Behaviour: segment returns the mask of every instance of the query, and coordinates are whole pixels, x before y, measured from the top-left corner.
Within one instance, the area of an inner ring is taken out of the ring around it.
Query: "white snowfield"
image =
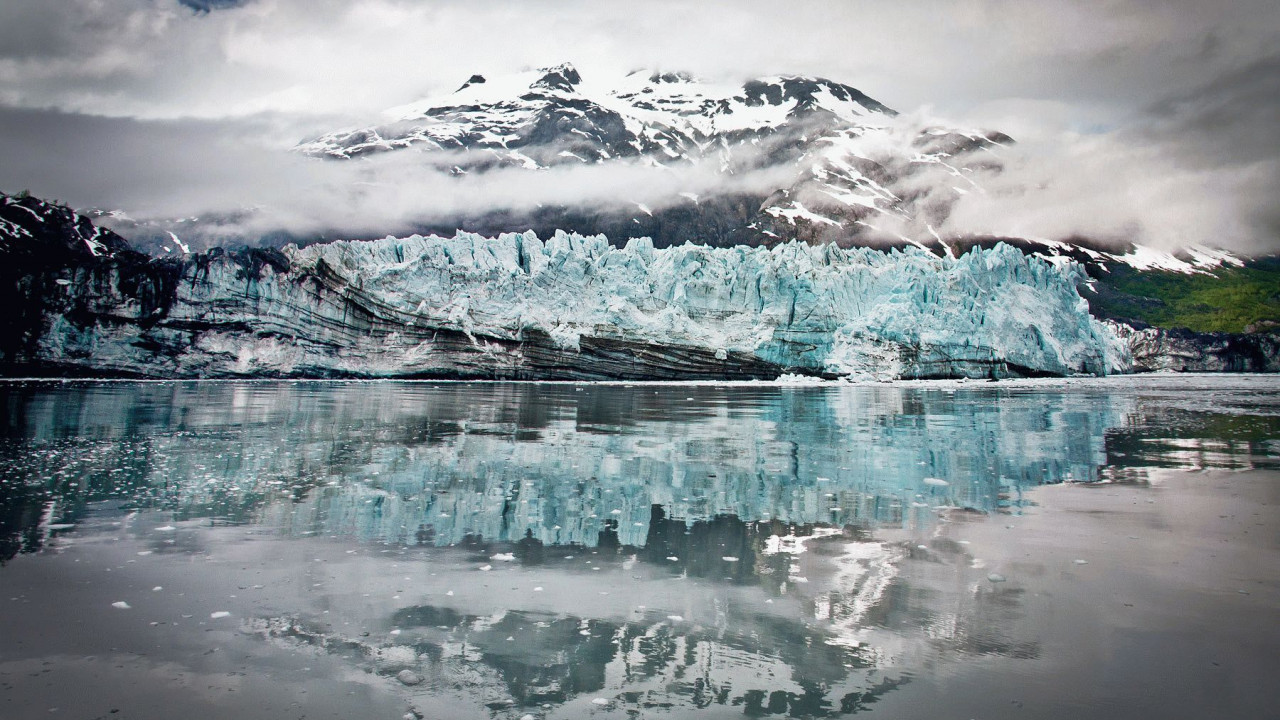
[[[285,248],[293,274],[327,274],[418,327],[460,331],[480,345],[484,337],[520,341],[544,333],[570,358],[586,337],[706,351],[719,360],[749,356],[780,367],[816,374],[881,379],[943,375],[1112,373],[1125,370],[1130,362],[1125,347],[1110,330],[1092,318],[1075,288],[1080,270],[1072,264],[1050,264],[1005,245],[944,259],[915,248],[891,252],[789,243],[772,248],[683,246],[655,250],[648,239],[633,239],[623,248],[612,247],[605,237],[558,234],[544,242],[530,232],[489,238],[463,232],[451,238],[419,236]],[[421,357],[428,349],[418,348],[408,355]]]

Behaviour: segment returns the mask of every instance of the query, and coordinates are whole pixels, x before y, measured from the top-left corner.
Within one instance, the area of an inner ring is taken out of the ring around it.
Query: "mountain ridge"
[[[741,178],[769,169],[789,181],[762,181],[747,190],[718,195],[673,186],[661,202],[637,203],[631,208],[585,213],[568,201],[561,207],[461,218],[454,229],[506,232],[559,224],[560,228],[621,238],[648,235],[661,247],[689,240],[668,225],[699,225],[699,240],[715,245],[766,244],[794,239],[811,241],[906,240],[896,227],[919,219],[913,236],[930,237],[924,226],[943,221],[949,203],[919,189],[898,186],[907,179],[915,186],[921,173],[945,173],[961,184],[973,183],[966,175],[998,166],[998,160],[975,153],[1013,141],[1003,133],[928,126],[918,129],[897,124],[898,113],[855,88],[823,78],[789,75],[753,79],[739,85],[707,83],[684,73],[641,72],[593,83],[566,64],[501,78],[474,75],[455,92],[386,110],[390,122],[332,132],[299,144],[296,151],[312,157],[340,161],[413,150],[422,164],[456,175],[517,169],[531,171],[596,164],[629,163],[658,170],[702,166],[721,176]],[[434,230],[450,222],[425,223]]]

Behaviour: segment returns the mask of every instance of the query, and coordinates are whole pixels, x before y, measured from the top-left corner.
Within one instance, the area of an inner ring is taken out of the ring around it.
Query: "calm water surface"
[[[1267,717],[1280,701],[1280,438],[1280,377],[1164,376],[1071,381],[844,386],[269,382],[0,382],[0,629],[0,718],[361,718],[792,717]]]

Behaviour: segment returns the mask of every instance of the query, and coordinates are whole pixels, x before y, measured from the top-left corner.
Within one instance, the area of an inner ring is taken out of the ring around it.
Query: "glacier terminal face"
[[[864,379],[1103,374],[1131,369],[1133,355],[1115,331],[1094,319],[1075,287],[1084,278],[1074,261],[1051,263],[1004,244],[941,257],[917,248],[887,251],[790,242],[771,247],[683,245],[659,249],[643,237],[616,248],[605,237],[558,233],[544,241],[531,232],[488,238],[473,234],[334,242],[301,248],[223,250],[158,260],[133,251],[124,240],[63,208],[29,198],[5,197],[0,209],[1,291],[12,312],[0,322],[0,353],[6,373],[110,374],[149,377],[412,377],[522,379],[773,379],[785,374]]]
[[[249,376],[449,377],[531,379],[691,379],[774,378],[786,372],[833,378],[997,377],[1031,375],[1104,374],[1125,369],[1129,358],[1114,334],[1092,318],[1075,288],[1075,268],[1053,266],[1006,245],[945,259],[920,250],[881,251],[790,243],[771,248],[684,246],[656,250],[646,239],[613,248],[606,238],[559,233],[544,242],[530,232],[487,238],[469,234],[334,243],[274,251],[216,251],[180,261],[146,262],[94,255],[51,272],[59,277],[44,283],[45,313],[27,344],[28,359],[45,366],[156,377]]]
[[[489,339],[518,343],[544,337],[568,357],[611,342],[620,348],[664,348],[701,366],[701,373],[734,376],[741,365],[749,375],[768,368],[814,375],[880,378],[1084,373],[1103,374],[1125,368],[1125,352],[1112,333],[1091,318],[1077,291],[1072,268],[1058,268],[1003,245],[949,259],[914,249],[890,252],[788,243],[770,249],[755,247],[713,248],[691,244],[657,250],[644,238],[617,249],[604,238],[559,233],[544,242],[531,233],[505,235],[492,239],[461,233],[452,238],[414,237],[366,242],[338,242],[285,251],[294,274],[329,277],[409,325],[459,332],[479,348]],[[593,373],[605,377],[649,377],[642,351]],[[495,366],[519,367],[519,353],[492,349]],[[430,347],[405,347],[413,357],[430,358]]]

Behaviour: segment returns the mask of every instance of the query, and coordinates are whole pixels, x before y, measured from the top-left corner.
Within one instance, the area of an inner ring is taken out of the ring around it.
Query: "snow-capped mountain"
[[[937,238],[932,228],[944,220],[955,197],[980,189],[978,176],[1000,168],[997,148],[1012,141],[1002,133],[918,125],[901,120],[896,112],[852,87],[821,78],[779,76],[730,85],[703,82],[686,74],[636,72],[611,82],[586,79],[568,64],[501,78],[471,77],[457,91],[388,110],[383,123],[331,133],[299,145],[298,151],[319,158],[349,160],[389,152],[416,151],[424,164],[458,175],[514,168],[533,172],[578,165],[626,163],[662,171],[693,166],[730,179],[719,192],[677,187],[659,202],[623,204],[614,208],[546,207],[524,212],[486,213],[437,222],[424,230],[451,232],[460,229],[489,233],[534,229],[544,235],[558,229],[606,234],[615,239],[650,236],[659,247],[691,241],[717,245],[774,243],[788,240],[909,243]]]
[[[393,159],[471,184],[484,198],[476,206],[442,213],[430,195],[414,201],[421,219],[409,228],[375,228],[363,238],[383,237],[387,232],[450,235],[460,230],[490,236],[533,229],[542,238],[560,231],[605,235],[620,246],[630,238],[649,237],[658,248],[690,242],[714,246],[773,245],[793,239],[879,248],[917,246],[949,258],[1003,241],[1051,262],[1079,261],[1095,279],[1115,266],[1193,274],[1244,264],[1244,260],[1222,250],[1197,247],[1174,253],[1134,244],[1118,248],[1089,241],[945,235],[941,230],[955,202],[969,193],[985,193],[985,180],[1002,169],[1001,157],[1011,139],[1003,133],[925,124],[905,118],[855,88],[821,78],[778,76],[736,84],[709,83],[681,73],[635,72],[624,77],[591,79],[568,64],[501,77],[470,76],[456,91],[387,110],[376,123],[326,134],[296,146],[319,163]],[[221,245],[301,245],[350,234],[329,231],[308,237],[277,230],[253,237],[237,236],[237,229],[252,224],[254,207],[191,218],[135,220],[120,212],[88,211],[95,221],[126,235],[137,248],[166,258]],[[498,172],[533,178],[544,172],[550,185],[579,170],[589,184],[592,170],[624,167],[648,195],[639,199],[583,200],[507,207],[488,195],[485,184]],[[358,191],[363,194],[399,184],[402,164],[378,170]]]

